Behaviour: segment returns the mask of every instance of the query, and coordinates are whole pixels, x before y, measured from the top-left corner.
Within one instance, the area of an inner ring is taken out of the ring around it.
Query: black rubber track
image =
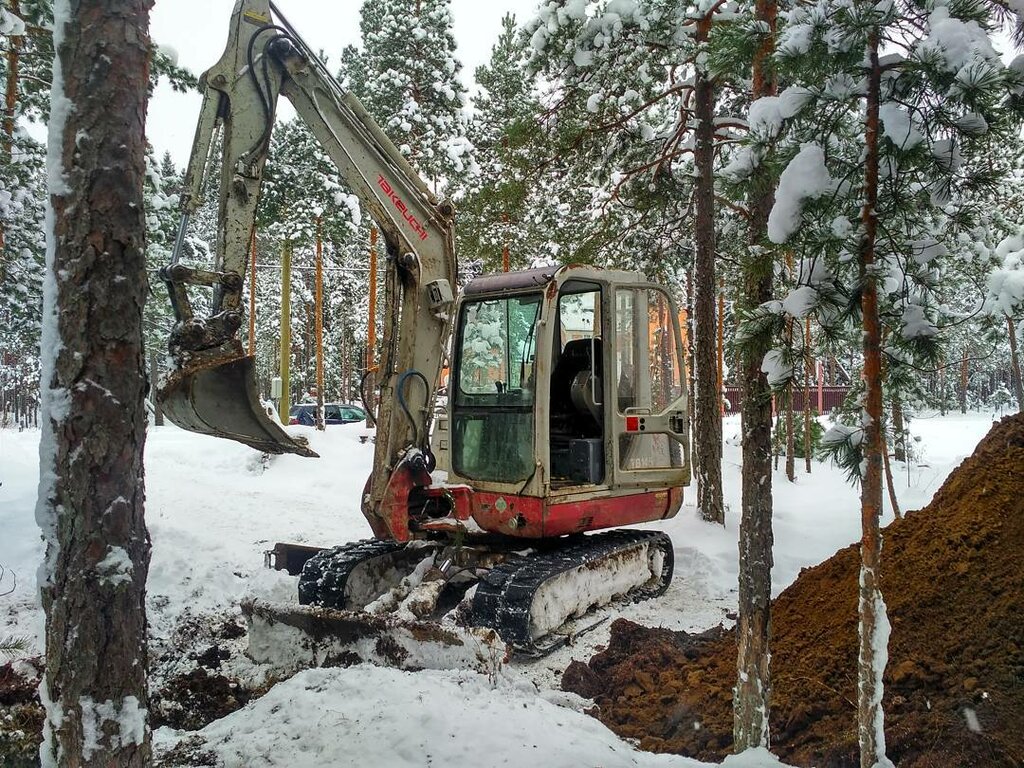
[[[564,572],[602,560],[645,543],[658,547],[664,554],[661,578],[650,586],[636,588],[626,595],[626,599],[639,600],[655,597],[663,593],[671,582],[674,564],[674,554],[670,537],[659,531],[614,530],[567,541],[565,545],[557,549],[512,560],[492,568],[478,583],[473,602],[472,625],[494,628],[503,639],[518,652],[527,655],[542,655],[554,649],[550,644],[534,642],[530,634],[531,609],[535,593],[548,580]]]
[[[319,605],[343,610],[347,608],[345,604],[345,588],[349,574],[359,564],[372,559],[393,553],[404,548],[405,544],[389,540],[368,539],[354,542],[321,551],[306,562],[300,575],[298,587],[299,603],[305,605]]]

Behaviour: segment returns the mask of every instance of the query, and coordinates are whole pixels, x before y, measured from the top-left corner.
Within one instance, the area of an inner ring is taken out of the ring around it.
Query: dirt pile
[[[1017,415],[997,423],[969,459],[951,474],[928,507],[890,525],[884,532],[882,587],[892,625],[884,699],[888,753],[902,768],[1024,766],[1024,416]],[[695,637],[616,621],[608,648],[584,666],[576,663],[565,671],[564,687],[595,699],[594,714],[620,735],[638,740],[645,749],[720,761],[732,745],[731,691],[735,681],[735,637],[731,630],[720,637]],[[850,766],[858,765],[855,721],[859,550],[850,546],[818,566],[807,570],[773,602],[772,697],[772,750],[795,765]]]

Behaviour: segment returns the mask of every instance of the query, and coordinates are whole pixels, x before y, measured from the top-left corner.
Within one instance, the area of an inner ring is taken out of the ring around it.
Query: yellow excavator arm
[[[180,228],[171,263],[162,270],[177,320],[168,344],[175,366],[158,392],[170,420],[186,429],[240,441],[263,451],[317,455],[290,436],[263,410],[257,394],[252,357],[245,354],[237,335],[242,323],[241,296],[261,185],[279,94],[288,98],[336,166],[341,177],[379,226],[386,244],[386,300],[382,358],[378,376],[380,396],[374,466],[366,501],[372,510],[378,506],[390,476],[403,456],[428,454],[429,421],[450,327],[456,271],[453,234],[454,207],[439,201],[354,96],[338,83],[269,0],[238,0],[233,11],[227,46],[221,60],[202,76],[203,103],[185,180]],[[181,259],[188,219],[201,204],[205,181],[219,172],[217,229],[213,270],[184,265]],[[213,289],[210,315],[196,317],[187,291],[199,287]],[[215,156],[217,131],[221,133],[219,164]]]

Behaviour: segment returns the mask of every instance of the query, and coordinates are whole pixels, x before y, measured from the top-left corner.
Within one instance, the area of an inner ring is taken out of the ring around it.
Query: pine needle
[[[11,659],[29,652],[32,646],[31,639],[26,635],[14,635],[8,636],[0,637],[0,655]]]

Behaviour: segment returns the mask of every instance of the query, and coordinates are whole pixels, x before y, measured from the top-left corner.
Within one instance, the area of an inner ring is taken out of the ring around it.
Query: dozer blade
[[[319,457],[309,446],[292,437],[264,411],[257,395],[253,356],[240,355],[204,357],[186,367],[172,372],[165,381],[158,394],[167,417],[179,427],[198,433],[235,440],[267,453],[293,453],[307,457]]]
[[[303,605],[276,603],[252,599],[241,602],[241,608],[248,624],[248,654],[256,663],[267,664],[279,673],[288,674],[310,667],[346,666],[363,662],[409,670],[432,669],[464,669],[494,676],[508,658],[508,649],[495,631],[488,628],[450,626],[428,621],[405,619],[394,616]]]

